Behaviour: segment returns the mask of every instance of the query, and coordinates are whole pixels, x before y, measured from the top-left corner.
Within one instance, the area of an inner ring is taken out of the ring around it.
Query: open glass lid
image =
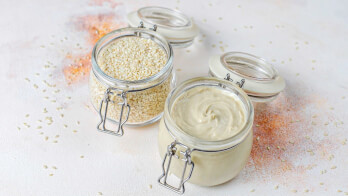
[[[132,27],[138,27],[141,21],[143,21],[145,27],[151,27],[155,25],[157,26],[157,32],[158,32],[167,39],[168,42],[174,47],[186,47],[190,46],[193,42],[194,38],[198,35],[199,31],[198,27],[195,24],[190,18],[179,11],[167,8],[159,7],[143,7],[136,11],[132,12],[127,15],[128,24]]]
[[[285,82],[283,77],[279,76],[277,71],[273,67],[272,65],[265,60],[259,57],[250,54],[239,52],[229,52],[219,56],[211,56],[209,63],[210,75],[215,77],[222,78],[229,80],[235,83],[245,91],[253,102],[265,102],[272,101],[285,87]]]

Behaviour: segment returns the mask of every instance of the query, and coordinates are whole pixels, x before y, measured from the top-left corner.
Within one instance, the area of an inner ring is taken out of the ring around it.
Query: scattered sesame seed
[[[81,154],[80,158],[84,158],[83,154],[82,156]]]
[[[336,166],[332,166],[331,169],[336,169],[338,167]]]
[[[48,169],[48,166],[47,165],[43,165],[43,166],[44,169]]]
[[[46,108],[44,108],[43,111],[43,113],[47,113],[48,112]]]
[[[276,191],[279,187],[279,185],[276,185],[274,188]]]
[[[103,193],[102,192],[98,192],[99,195],[103,195]]]
[[[293,193],[297,193],[297,190],[292,190]]]
[[[322,183],[321,181],[320,185],[324,185],[323,181]]]
[[[326,132],[325,131],[324,136],[328,136],[328,133]]]
[[[37,129],[42,129],[42,126],[38,126]]]
[[[50,173],[52,174],[49,174],[49,176],[53,176],[55,174]]]
[[[45,137],[46,142],[49,138],[48,136],[45,136]]]
[[[149,184],[149,188],[152,189],[152,184]]]
[[[45,133],[43,132],[38,133],[41,135],[42,135]]]
[[[77,133],[77,130],[73,130],[73,133]]]
[[[255,189],[253,189],[249,192],[255,192]]]
[[[27,119],[30,115],[31,114],[26,114],[25,116]]]
[[[307,193],[310,191],[307,189],[304,191]]]
[[[65,124],[63,125],[65,129],[66,128],[69,126]]]

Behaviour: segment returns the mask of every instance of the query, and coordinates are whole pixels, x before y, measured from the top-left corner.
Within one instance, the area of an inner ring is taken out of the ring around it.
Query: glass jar
[[[209,75],[213,77],[194,78],[186,81],[173,90],[169,95],[165,104],[164,115],[160,123],[159,136],[159,152],[163,159],[162,166],[163,173],[157,181],[162,185],[178,193],[182,194],[185,190],[184,183],[188,181],[195,184],[205,186],[214,186],[225,182],[233,178],[241,171],[248,159],[252,146],[252,127],[254,116],[254,109],[251,101],[256,102],[269,102],[276,98],[285,87],[285,81],[272,66],[272,65],[262,58],[249,54],[241,52],[229,52],[222,55],[212,56],[209,61]],[[173,104],[178,97],[186,91],[197,86],[212,86],[215,88],[221,88],[235,94],[243,104],[246,112],[246,123],[239,133],[227,139],[219,141],[205,141],[189,135],[178,127],[171,116],[171,109]],[[174,186],[167,182],[170,172],[180,179],[178,186]]]
[[[143,22],[145,26],[157,25],[157,32],[164,36],[173,47],[178,48],[182,48],[190,46],[193,42],[194,38],[198,35],[199,29],[192,19],[180,11],[168,8],[151,6],[141,8],[136,11],[130,12],[127,16],[127,21],[130,26],[135,27],[141,22]]]
[[[99,131],[119,136],[124,135],[123,125],[132,126],[141,126],[155,122],[161,118],[163,111],[165,100],[171,89],[175,87],[175,74],[173,68],[173,51],[171,46],[163,36],[156,32],[155,26],[151,29],[145,29],[142,24],[139,28],[124,28],[113,31],[107,34],[98,41],[92,51],[92,69],[90,73],[89,88],[91,100],[94,107],[98,112],[100,117],[100,122],[97,127]],[[131,81],[114,78],[104,73],[98,64],[99,53],[104,47],[118,39],[131,36],[135,36],[151,40],[158,44],[165,52],[167,56],[167,61],[164,67],[157,73],[147,78],[139,80]],[[105,127],[106,120],[114,122],[118,124],[117,130],[113,131]]]
[[[162,185],[178,193],[184,193],[185,189],[184,184],[188,179],[190,183],[205,186],[212,186],[221,184],[234,178],[242,169],[246,163],[251,151],[253,138],[252,128],[254,116],[254,111],[252,103],[245,92],[235,84],[223,79],[211,77],[201,77],[187,80],[181,84],[170,93],[166,101],[164,111],[164,115],[160,123],[159,134],[159,152],[163,159],[162,168],[163,166],[163,173],[157,181]],[[200,86],[207,86],[223,90],[233,94],[240,100],[245,111],[245,116],[246,122],[243,128],[235,135],[226,139],[217,141],[209,141],[200,139],[192,136],[177,126],[171,115],[171,109],[176,99],[188,90]],[[170,172],[180,179],[178,186],[171,185],[167,182]]]

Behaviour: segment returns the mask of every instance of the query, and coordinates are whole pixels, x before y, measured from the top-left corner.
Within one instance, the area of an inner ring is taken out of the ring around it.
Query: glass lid
[[[164,36],[173,47],[186,47],[190,46],[193,42],[194,38],[198,35],[199,29],[191,19],[180,11],[162,7],[143,7],[136,11],[129,13],[127,17],[128,22],[131,27],[135,27],[139,26],[140,22],[142,21],[146,27],[151,27],[155,24],[157,27],[157,31]]]
[[[216,77],[225,79],[238,84],[248,95],[252,101],[259,102],[266,102],[271,101],[276,98],[279,93],[285,88],[285,81],[283,77],[279,76],[277,71],[273,67],[272,65],[265,60],[259,57],[250,54],[239,52],[229,52],[219,56],[212,56],[209,61],[210,75]]]

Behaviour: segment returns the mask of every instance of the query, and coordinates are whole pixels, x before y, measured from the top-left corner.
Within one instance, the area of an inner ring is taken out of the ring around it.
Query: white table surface
[[[93,46],[100,35],[114,29],[126,26],[125,14],[144,6],[155,5],[179,9],[193,18],[201,29],[201,33],[190,48],[175,51],[175,68],[180,81],[194,77],[207,75],[209,55],[231,51],[242,51],[257,55],[269,60],[286,80],[287,87],[277,100],[267,104],[257,105],[255,110],[254,141],[252,154],[245,168],[234,180],[217,187],[202,187],[186,184],[186,195],[348,195],[348,147],[347,143],[348,57],[348,1],[308,1],[304,0],[282,1],[269,0],[265,1],[250,0],[222,1],[136,1],[86,0],[64,1],[59,0],[9,1],[2,0],[0,8],[0,54],[1,64],[0,79],[1,83],[0,144],[0,195],[175,195],[157,184],[157,179],[161,172],[161,162],[157,149],[157,139],[158,123],[142,128],[127,128],[124,137],[120,138],[97,132],[95,127],[99,119],[96,112],[91,108],[88,92],[88,71],[90,67],[89,57]],[[79,75],[72,80],[68,78],[74,70]],[[45,117],[52,117],[53,123],[48,125]],[[48,87],[45,81],[57,87]]]

